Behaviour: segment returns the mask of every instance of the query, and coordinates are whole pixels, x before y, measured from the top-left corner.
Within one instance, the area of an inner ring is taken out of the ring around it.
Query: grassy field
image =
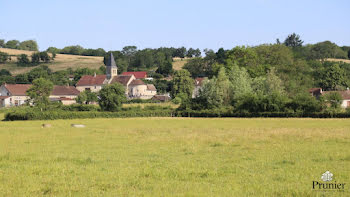
[[[183,66],[187,63],[189,59],[187,58],[185,59],[184,57],[183,59],[179,58],[173,58],[173,69],[176,70],[181,70]]]
[[[57,54],[55,59],[53,62],[46,64],[41,64],[43,65],[47,65],[51,69],[54,71],[63,70],[70,68],[74,69],[79,68],[84,68],[84,67],[97,69],[101,66],[104,65],[103,62],[103,57],[81,56],[75,55]],[[15,56],[11,57],[11,62],[4,64],[0,64],[0,69],[5,69],[9,70],[13,74],[17,75],[18,74],[25,73],[36,67],[18,67],[16,63],[17,59]],[[33,53],[32,51],[18,50],[12,49],[0,48],[0,52],[5,52],[11,55],[27,54],[29,56]]]
[[[56,196],[350,196],[350,121],[346,119],[209,119],[163,118],[133,118],[129,119],[58,120],[52,121],[0,122],[0,196],[39,196],[43,195]],[[322,192],[312,191],[312,181],[320,181],[321,175],[327,170],[331,171],[337,183],[348,183],[344,192]],[[86,124],[86,128],[81,129],[69,127],[71,123]],[[41,128],[41,123],[52,123],[52,128]]]

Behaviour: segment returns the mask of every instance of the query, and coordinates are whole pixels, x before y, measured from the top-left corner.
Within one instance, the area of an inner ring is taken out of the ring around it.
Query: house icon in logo
[[[333,174],[331,172],[327,171],[326,172],[322,174],[321,179],[326,182],[331,181],[332,181]]]

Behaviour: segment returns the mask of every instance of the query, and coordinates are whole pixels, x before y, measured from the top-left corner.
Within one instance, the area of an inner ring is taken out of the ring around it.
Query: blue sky
[[[206,48],[217,49],[221,47],[228,49],[238,45],[256,45],[264,43],[273,43],[278,38],[283,41],[289,33],[296,32],[307,43],[315,43],[320,41],[329,40],[340,45],[350,45],[350,22],[349,18],[350,0],[295,0],[291,1],[279,0],[192,0],[95,0],[0,0],[0,39],[17,39],[21,41],[34,38],[38,43],[41,51],[50,46],[55,46],[61,48],[65,46],[78,44],[86,48],[103,48],[107,50],[118,50],[127,45],[134,45],[139,48],[178,47],[182,46],[202,49]]]

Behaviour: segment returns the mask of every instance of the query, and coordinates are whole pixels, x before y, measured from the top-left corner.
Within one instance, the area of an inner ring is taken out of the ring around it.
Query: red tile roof
[[[86,76],[82,76],[76,85],[77,86],[88,86],[99,85],[103,85],[104,80],[105,82],[106,76],[107,75],[98,75],[94,76],[88,75],[84,75]]]
[[[9,91],[12,96],[26,96],[26,92],[31,86],[31,84],[4,84],[4,87]]]
[[[113,78],[111,82],[111,84],[116,83],[118,83],[116,82],[123,84],[121,85],[127,86],[127,84],[132,76],[130,75],[120,75],[113,77]]]
[[[51,94],[52,95],[79,95],[80,93],[75,87],[71,86],[54,86],[53,90]]]
[[[141,71],[137,72],[123,72],[122,75],[134,75],[136,79],[142,79],[147,78],[147,72]]]
[[[130,84],[130,85],[136,86],[134,85],[145,85],[145,84],[142,80],[138,79],[133,80]]]
[[[208,79],[206,78],[196,78],[195,81],[195,86],[202,86],[205,79]]]
[[[8,96],[0,96],[1,101],[2,100],[10,97]]]

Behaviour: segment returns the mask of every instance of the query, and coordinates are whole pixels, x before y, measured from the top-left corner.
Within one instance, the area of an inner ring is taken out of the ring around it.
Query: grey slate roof
[[[107,67],[117,67],[115,62],[114,57],[112,53],[110,53],[110,57],[107,63]]]

